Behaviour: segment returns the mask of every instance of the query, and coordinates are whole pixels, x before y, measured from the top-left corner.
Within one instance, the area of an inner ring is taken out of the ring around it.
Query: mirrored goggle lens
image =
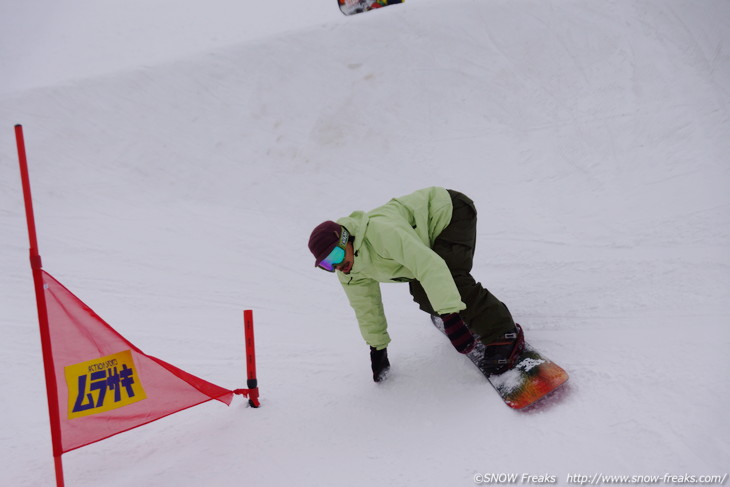
[[[323,269],[333,273],[334,270],[334,266],[338,265],[344,261],[345,255],[345,250],[340,247],[335,247],[331,253],[324,259],[318,265]]]

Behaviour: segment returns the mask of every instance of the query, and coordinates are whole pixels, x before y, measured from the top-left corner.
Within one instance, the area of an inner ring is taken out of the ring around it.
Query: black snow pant
[[[472,200],[463,194],[452,190],[448,190],[453,204],[452,220],[435,240],[432,250],[444,259],[453,277],[466,308],[459,313],[462,319],[474,334],[485,344],[491,343],[515,328],[514,321],[507,307],[471,276],[476,240],[477,211]],[[410,292],[414,300],[422,310],[435,315],[425,291],[418,281],[411,281]]]

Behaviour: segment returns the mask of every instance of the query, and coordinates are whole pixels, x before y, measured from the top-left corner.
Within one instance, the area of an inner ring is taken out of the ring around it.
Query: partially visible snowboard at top
[[[338,0],[338,4],[340,9],[344,15],[351,15],[368,11],[390,5],[402,3],[405,0]]]
[[[467,356],[487,379],[496,390],[505,403],[513,409],[522,409],[535,403],[544,398],[564,384],[569,379],[566,371],[542,354],[529,344],[525,344],[524,351],[518,356],[515,366],[499,374],[491,374],[480,367],[480,363],[484,353],[484,345],[477,340],[475,349],[471,352]],[[432,316],[432,323],[444,334],[444,327],[442,319],[437,316]]]

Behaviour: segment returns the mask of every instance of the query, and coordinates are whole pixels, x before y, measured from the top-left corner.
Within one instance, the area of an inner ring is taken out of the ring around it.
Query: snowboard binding
[[[502,338],[497,341],[484,345],[483,350],[483,355],[480,360],[479,368],[486,374],[499,374],[513,367],[524,350],[525,345],[524,332],[519,324],[515,324],[515,330],[511,332],[504,334]]]

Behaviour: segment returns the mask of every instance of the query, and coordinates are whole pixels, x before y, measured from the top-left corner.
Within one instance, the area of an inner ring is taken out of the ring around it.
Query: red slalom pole
[[[35,290],[40,331],[47,395],[56,481],[57,487],[64,487],[63,467],[61,458],[62,452],[60,421],[60,413],[58,401],[58,388],[52,356],[52,350],[47,309],[43,284],[41,255],[39,255],[29,176],[23,131],[22,125],[15,125],[15,130],[26,216],[30,246],[30,261]]]
[[[256,375],[255,346],[253,320],[253,310],[244,310],[244,326],[246,346],[247,379],[247,386],[249,390],[249,403],[252,407],[256,408],[260,406],[259,399],[259,394]]]
[[[260,407],[259,397],[259,393],[256,375],[255,346],[253,319],[253,310],[244,310],[244,327],[247,374],[247,389],[237,389],[233,391],[236,394],[242,395],[249,398],[249,405],[254,408]]]

